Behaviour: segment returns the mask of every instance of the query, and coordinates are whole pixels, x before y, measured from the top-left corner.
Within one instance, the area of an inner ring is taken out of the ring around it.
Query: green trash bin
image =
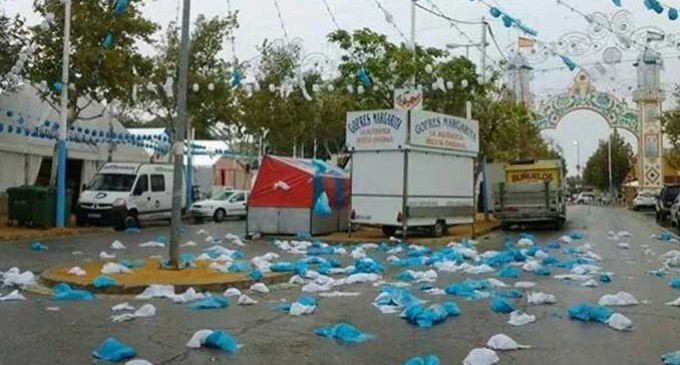
[[[27,194],[26,185],[21,187],[15,187],[7,189],[8,197],[8,218],[10,222],[16,222],[20,225],[27,224],[31,219],[31,207],[33,202]]]
[[[23,225],[47,227],[56,225],[56,189],[48,187],[38,186],[23,186],[16,188],[8,189],[9,199],[10,220],[14,220]],[[70,216],[71,206],[71,192],[67,190],[66,203],[66,222]]]

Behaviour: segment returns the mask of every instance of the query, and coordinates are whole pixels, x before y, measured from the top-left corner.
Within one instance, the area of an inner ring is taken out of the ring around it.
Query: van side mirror
[[[82,184],[82,186],[81,191],[85,191],[87,189],[87,185],[86,184]]]

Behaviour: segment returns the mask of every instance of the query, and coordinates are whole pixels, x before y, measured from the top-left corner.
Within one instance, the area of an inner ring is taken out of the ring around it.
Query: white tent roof
[[[43,126],[48,120],[52,125],[59,122],[59,115],[49,104],[41,99],[36,88],[28,84],[23,84],[11,93],[4,93],[0,95],[0,123],[4,124],[4,130],[0,135],[0,151],[47,156],[52,156],[55,140],[27,136],[23,134],[7,133],[8,126],[20,126],[26,129],[32,129]],[[96,117],[91,120],[79,120],[74,123],[74,127],[78,127],[107,132],[112,128],[117,133],[127,132],[125,127],[99,104],[94,102],[80,115],[85,118]],[[109,153],[109,143],[100,143],[96,145],[72,142],[67,142],[69,157],[77,159],[106,161]],[[149,162],[149,156],[142,148],[130,145],[115,145],[113,155],[114,161]],[[85,104],[86,100],[80,100],[81,105]],[[94,117],[99,114],[103,115]]]

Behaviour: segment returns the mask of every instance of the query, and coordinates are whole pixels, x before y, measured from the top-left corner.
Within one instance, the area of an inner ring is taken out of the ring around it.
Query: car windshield
[[[97,174],[90,183],[87,190],[100,191],[127,192],[131,190],[136,177],[136,175],[122,174]]]
[[[226,191],[228,192],[224,192],[215,197],[214,200],[227,200],[236,192],[232,191]]]

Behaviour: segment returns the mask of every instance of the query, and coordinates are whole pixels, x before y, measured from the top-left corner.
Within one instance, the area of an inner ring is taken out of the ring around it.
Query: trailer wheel
[[[446,225],[445,221],[441,220],[438,220],[432,228],[432,232],[433,236],[438,238],[442,237],[448,233],[448,228]]]
[[[397,227],[391,226],[382,226],[382,231],[384,236],[388,238],[390,237],[394,237],[396,233],[397,229]]]

